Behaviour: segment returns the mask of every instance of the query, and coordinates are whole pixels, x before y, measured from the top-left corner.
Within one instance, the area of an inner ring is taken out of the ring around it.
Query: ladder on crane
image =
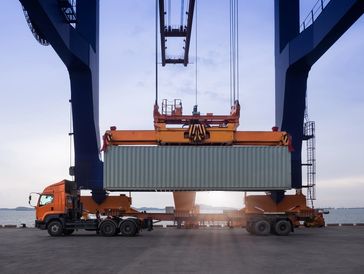
[[[304,137],[303,139],[306,143],[306,163],[301,165],[306,166],[306,176],[307,184],[302,187],[307,188],[307,203],[314,209],[313,201],[316,200],[316,168],[315,133],[315,122],[308,119],[308,115],[306,110],[305,116],[304,129],[303,127],[304,133]]]

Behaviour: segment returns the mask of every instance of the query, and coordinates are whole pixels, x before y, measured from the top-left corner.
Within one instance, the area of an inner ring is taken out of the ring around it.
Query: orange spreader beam
[[[144,145],[183,144],[193,144],[188,136],[188,130],[181,128],[164,128],[166,129],[152,130],[110,130],[105,133],[104,142],[108,145]],[[199,145],[217,145],[221,144],[230,145],[277,146],[288,145],[289,139],[287,132],[250,131],[234,131],[229,128],[221,128],[217,127],[208,129],[209,137],[199,142]]]
[[[154,105],[154,130],[116,130],[116,127],[111,127],[104,135],[104,149],[109,145],[241,145],[264,146],[285,146],[289,145],[289,137],[287,133],[277,131],[275,127],[273,131],[236,131],[239,125],[240,111],[240,106],[237,100],[232,107],[229,115],[214,115],[210,112],[202,116],[198,111],[192,115],[182,115],[182,104],[179,100],[175,100],[172,106],[164,104],[160,114],[158,105]]]

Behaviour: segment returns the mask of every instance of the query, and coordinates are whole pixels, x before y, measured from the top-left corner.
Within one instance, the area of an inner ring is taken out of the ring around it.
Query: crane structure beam
[[[106,131],[104,138],[104,146],[105,148],[110,145],[157,145],[166,144],[191,145],[193,144],[188,137],[188,128],[163,128],[156,130],[118,130],[114,129]],[[236,131],[233,127],[221,128],[217,127],[215,128],[209,128],[206,130],[209,134],[209,138],[201,141],[197,145],[234,145],[257,146],[288,146],[289,144],[288,136],[286,132],[253,131]]]
[[[187,25],[180,24],[182,25],[176,27],[167,24],[165,18],[166,14],[167,14],[165,5],[164,4],[164,0],[159,0],[159,12],[160,34],[161,58],[162,66],[165,66],[167,64],[182,64],[185,66],[187,66],[189,62],[189,53],[191,38],[193,19],[194,12],[195,8],[195,0],[188,0],[187,20]],[[184,38],[183,55],[181,58],[170,57],[166,56],[166,52],[167,48],[166,46],[167,38]],[[182,12],[183,15],[183,9]]]
[[[159,0],[159,9],[160,21],[159,19],[160,25],[160,34],[161,44],[160,42],[161,48],[161,57],[162,65],[165,66],[166,62],[166,45],[165,26],[165,13],[164,0]]]
[[[99,156],[100,141],[99,130],[99,0],[77,0],[75,12],[72,17],[75,20],[67,20],[62,9],[67,3],[62,0],[20,0],[29,17],[31,22],[54,49],[67,68],[69,74],[71,85],[71,97],[75,159],[74,175],[79,189],[91,189],[93,197],[97,203],[102,202],[105,197],[105,192],[103,189],[103,164]]]
[[[275,71],[276,115],[276,124],[281,130],[286,131],[292,136],[293,146],[295,150],[292,154],[292,188],[302,188],[302,161],[301,156],[302,142],[304,138],[303,128],[307,83],[309,72],[311,68],[320,57],[353,25],[364,12],[364,2],[360,0],[331,0],[322,11],[320,15],[314,20],[312,15],[312,24],[300,32],[299,0],[275,0]]]
[[[24,8],[28,23],[36,33],[40,40],[51,45],[65,65],[69,73],[71,85],[71,96],[75,158],[75,179],[79,189],[91,189],[95,201],[101,203],[105,197],[105,193],[103,189],[103,164],[100,159],[99,112],[99,0],[19,0]],[[314,64],[360,17],[364,12],[364,2],[360,0],[330,0],[316,20],[312,15],[312,24],[300,31],[299,0],[275,0],[275,35],[276,125],[283,131],[287,132],[292,136],[293,146],[295,150],[292,154],[292,188],[302,188],[302,165],[301,154],[303,135],[303,127],[307,82],[310,69]],[[166,24],[164,0],[159,0],[160,30],[162,57],[162,65],[173,63],[188,64],[195,0],[188,0],[186,25],[181,15],[181,23],[177,28]],[[166,58],[166,38],[184,38],[184,55],[179,58]],[[202,123],[190,124],[191,131],[186,134],[199,132],[199,137],[209,138]],[[180,132],[161,128],[160,132],[167,134],[177,134],[179,140],[186,139]],[[282,193],[273,192],[272,196],[278,202],[283,199]],[[158,119],[163,119],[162,123],[175,123],[175,119],[170,120],[160,114]],[[153,134],[148,133],[152,142],[159,141]],[[178,121],[187,117],[176,117]],[[214,128],[211,132],[220,131]],[[185,10],[182,6],[182,15]],[[192,117],[195,121],[198,117]],[[157,127],[161,124],[159,120]],[[235,130],[234,126],[231,131]]]
[[[189,3],[188,15],[187,26],[186,37],[184,51],[184,66],[188,66],[187,65],[189,61],[189,53],[191,38],[192,29],[193,17],[195,5],[195,0],[190,0]]]

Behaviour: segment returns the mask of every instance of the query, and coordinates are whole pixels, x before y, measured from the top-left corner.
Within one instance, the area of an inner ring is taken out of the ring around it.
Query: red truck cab
[[[48,217],[49,218],[55,215],[57,216],[67,214],[68,211],[73,209],[73,200],[69,189],[71,186],[71,182],[64,181],[57,183],[53,184],[45,188],[43,192],[40,194],[38,202],[36,208],[36,224],[42,225]]]
[[[51,236],[71,235],[75,230],[84,229],[90,231],[95,231],[105,236],[113,236],[119,233],[125,236],[135,236],[142,228],[146,228],[150,223],[144,223],[140,220],[134,217],[123,217],[107,215],[108,216],[98,216],[94,218],[82,218],[83,208],[81,201],[80,193],[75,182],[66,180],[51,185],[45,188],[40,195],[36,207],[36,214],[35,227],[45,230],[46,229]],[[29,203],[31,203],[31,194],[29,197]]]

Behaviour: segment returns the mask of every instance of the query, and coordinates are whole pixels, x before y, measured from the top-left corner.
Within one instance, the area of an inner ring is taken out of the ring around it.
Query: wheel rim
[[[54,224],[53,226],[52,224],[51,231],[54,233],[58,233],[59,232],[59,228],[58,225]]]
[[[270,229],[270,223],[269,225],[268,221],[262,220],[260,221],[258,221],[254,226],[254,228],[255,234],[260,235],[267,235],[269,233]]]
[[[110,234],[112,232],[112,228],[111,224],[106,224],[104,227],[104,231],[106,234]]]
[[[131,231],[131,226],[130,225],[126,225],[124,229],[125,232],[128,233]]]
[[[280,220],[282,221],[278,221],[275,228],[277,234],[280,235],[287,235],[290,231],[290,224],[289,222],[285,220]]]
[[[280,224],[279,229],[281,231],[285,231],[287,229],[287,225],[285,223],[281,223],[283,224]]]
[[[135,235],[136,231],[136,228],[133,222],[129,221],[124,222],[121,226],[121,231],[123,235],[130,236]]]
[[[260,232],[264,232],[266,228],[266,225],[262,223],[258,226],[258,231]]]

